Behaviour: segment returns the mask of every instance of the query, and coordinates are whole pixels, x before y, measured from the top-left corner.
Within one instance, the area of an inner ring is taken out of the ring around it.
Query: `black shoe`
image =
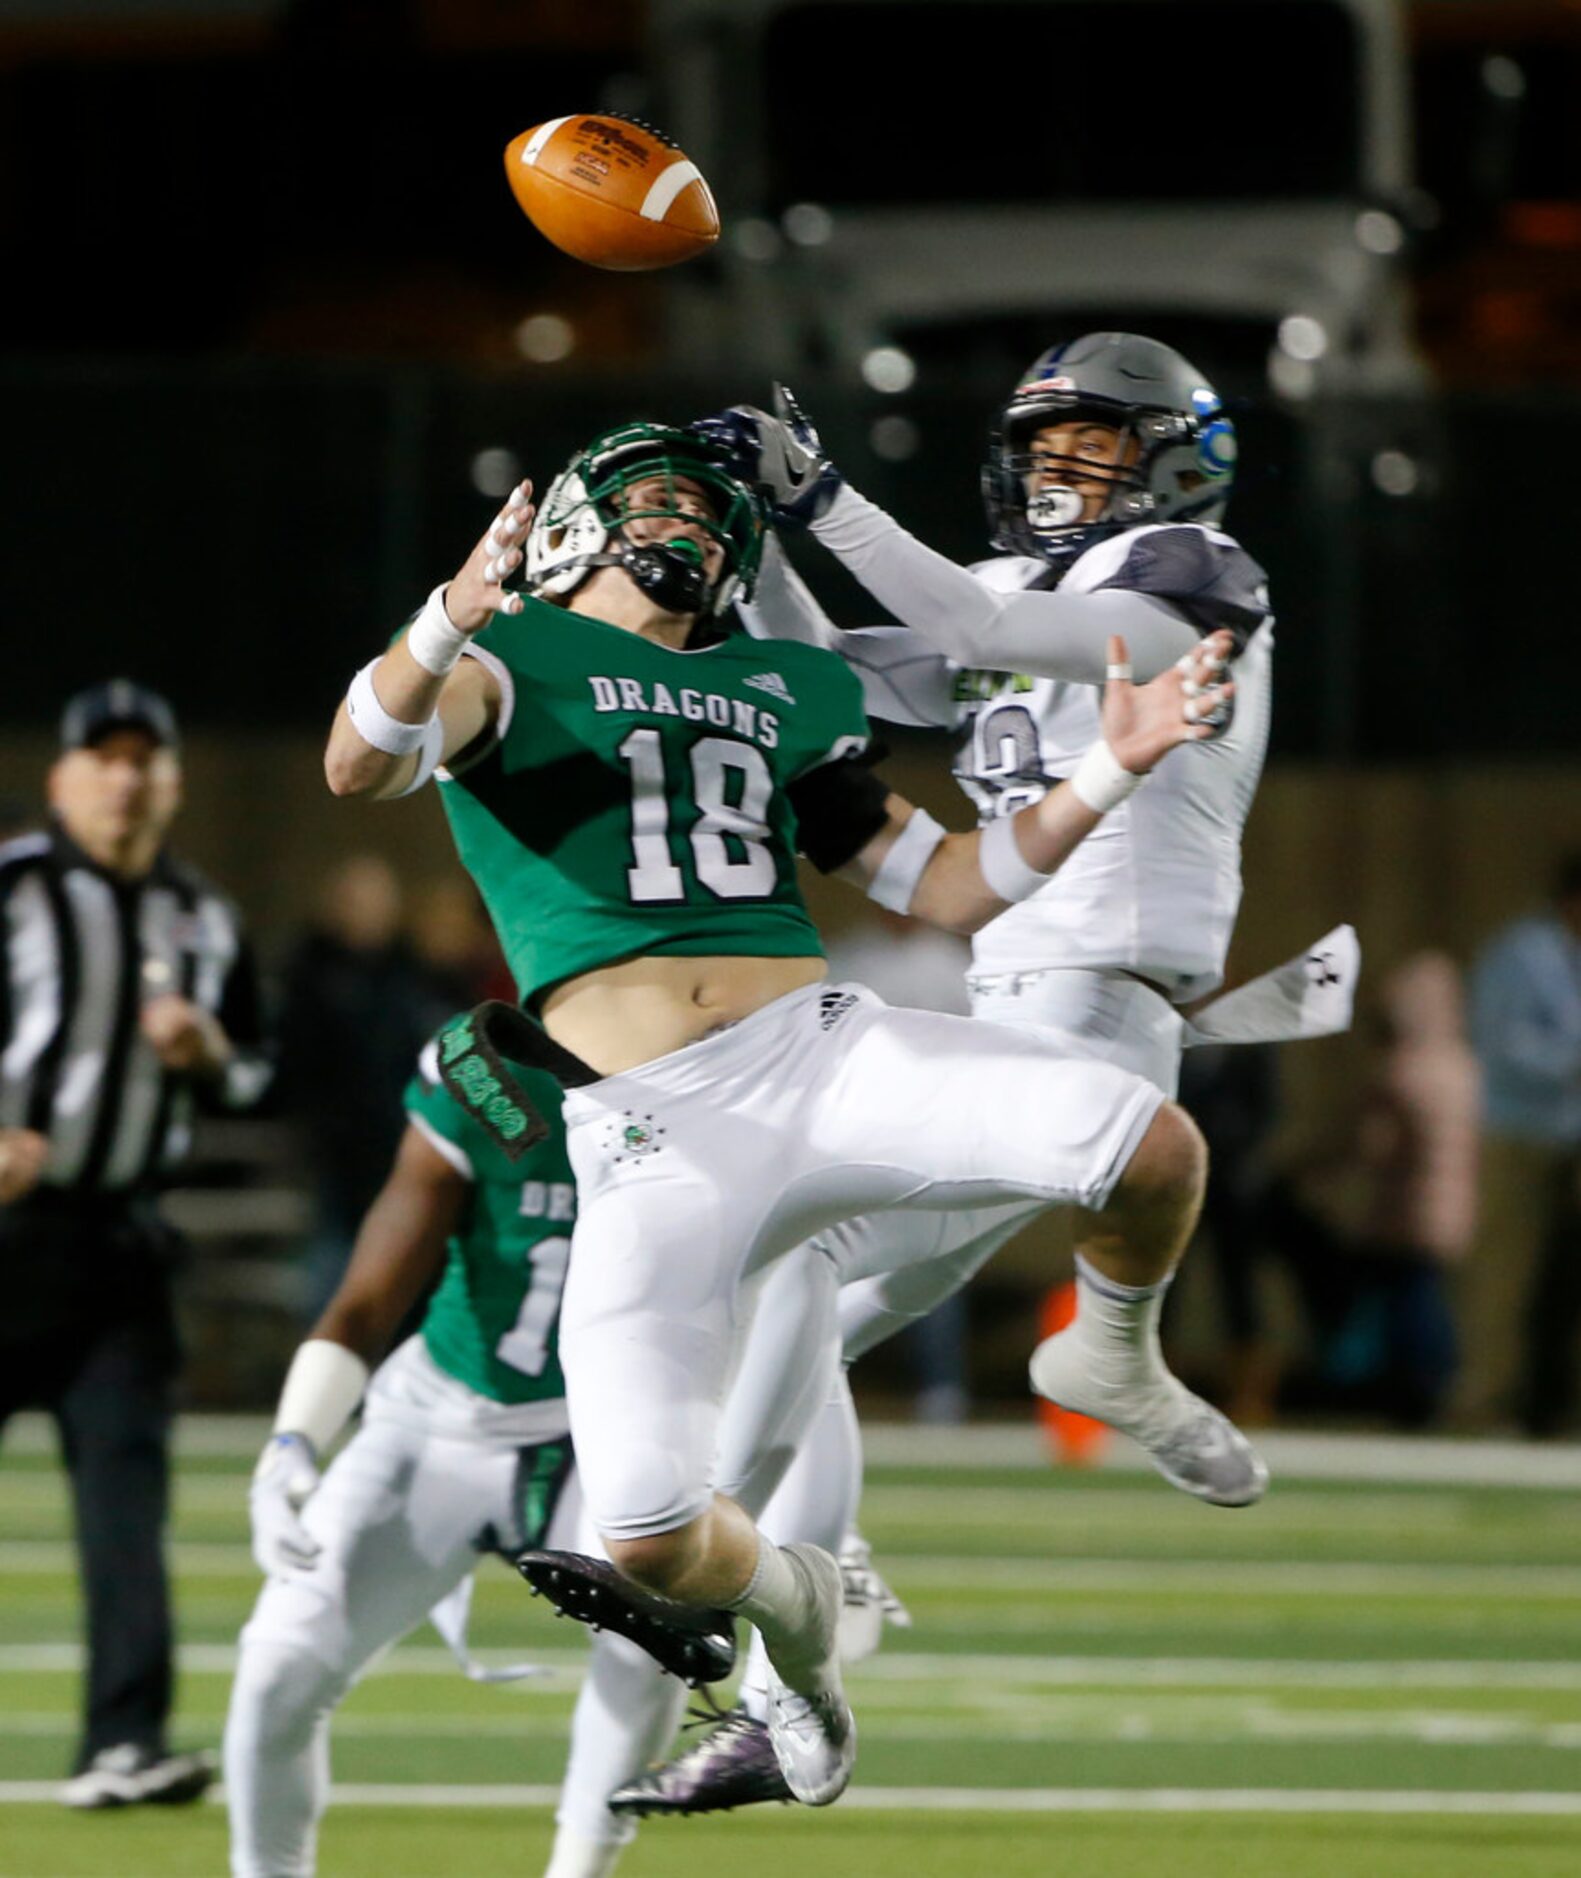
[[[512,1561],[536,1594],[547,1597],[558,1613],[589,1625],[593,1630],[608,1629],[631,1640],[653,1657],[662,1668],[693,1686],[725,1679],[734,1668],[736,1656],[734,1621],[727,1611],[685,1605],[644,1591],[604,1561],[570,1552],[527,1550]]]
[[[632,1816],[702,1814],[771,1801],[789,1802],[793,1797],[778,1764],[767,1726],[739,1708],[730,1711],[717,1726],[670,1762],[615,1791],[607,1803],[613,1813]]]
[[[216,1772],[213,1756],[207,1753],[163,1754],[129,1742],[99,1751],[88,1766],[63,1785],[58,1795],[63,1805],[85,1811],[139,1804],[179,1805],[197,1801],[213,1782]]]

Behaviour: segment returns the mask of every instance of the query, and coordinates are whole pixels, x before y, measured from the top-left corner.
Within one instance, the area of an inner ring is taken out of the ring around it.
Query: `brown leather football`
[[[552,243],[575,258],[602,268],[621,271],[651,270],[673,265],[697,255],[718,240],[719,216],[708,183],[672,140],[641,121],[609,112],[555,118],[524,131],[506,147],[505,166],[511,189],[524,213]]]

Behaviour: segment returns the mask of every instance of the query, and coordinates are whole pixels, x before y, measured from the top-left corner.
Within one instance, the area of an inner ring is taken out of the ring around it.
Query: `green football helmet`
[[[766,517],[759,496],[730,472],[726,453],[692,430],[640,422],[603,432],[577,454],[554,480],[536,514],[526,542],[522,587],[541,596],[567,596],[597,567],[618,566],[669,612],[719,618],[737,597],[750,597],[761,561]],[[724,549],[723,571],[710,583],[695,543],[688,541],[631,543],[624,525],[637,518],[681,514],[675,499],[676,480],[683,478],[703,491],[714,512],[712,517],[690,517]],[[636,483],[664,477],[669,497],[662,506],[626,507],[626,491]]]

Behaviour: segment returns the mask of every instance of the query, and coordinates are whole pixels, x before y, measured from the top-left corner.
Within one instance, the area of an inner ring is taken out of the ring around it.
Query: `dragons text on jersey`
[[[706,723],[761,744],[766,750],[777,748],[779,740],[779,717],[751,703],[716,692],[703,692],[692,686],[671,687],[656,679],[647,689],[636,679],[593,674],[588,679],[597,713],[620,711],[639,716],[680,717],[697,724]]]

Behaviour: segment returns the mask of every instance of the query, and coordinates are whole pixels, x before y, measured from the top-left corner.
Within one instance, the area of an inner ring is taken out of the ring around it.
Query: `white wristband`
[[[887,909],[899,914],[908,914],[918,883],[933,855],[946,836],[946,831],[925,809],[917,808],[889,849],[867,889],[868,897]]]
[[[988,823],[981,833],[978,857],[979,869],[987,886],[1002,900],[1013,903],[1027,899],[1049,883],[1053,876],[1035,869],[1025,860],[1014,834],[1014,816],[1004,816]]]
[[[366,1363],[346,1346],[328,1339],[316,1338],[301,1343],[293,1359],[283,1387],[274,1424],[274,1434],[298,1433],[311,1443],[316,1455],[322,1455],[346,1422],[363,1395],[370,1374]]]
[[[398,799],[413,794],[426,784],[438,768],[443,758],[445,730],[442,720],[437,714],[424,727],[424,740],[419,750],[417,766],[411,778],[402,789],[395,791],[391,799]]]
[[[409,628],[406,641],[407,649],[416,662],[434,676],[446,676],[456,665],[470,639],[452,623],[445,609],[443,597],[449,583],[445,582],[435,588]]]
[[[1101,739],[1086,751],[1076,769],[1068,780],[1077,797],[1094,812],[1104,814],[1129,797],[1146,779],[1145,775],[1128,771],[1119,762],[1106,742]]]
[[[379,661],[375,659],[361,669],[351,682],[346,699],[348,717],[359,736],[372,747],[392,756],[404,756],[422,749],[429,734],[429,726],[437,722],[437,713],[422,723],[411,724],[395,718],[382,706],[373,684],[373,672]]]

